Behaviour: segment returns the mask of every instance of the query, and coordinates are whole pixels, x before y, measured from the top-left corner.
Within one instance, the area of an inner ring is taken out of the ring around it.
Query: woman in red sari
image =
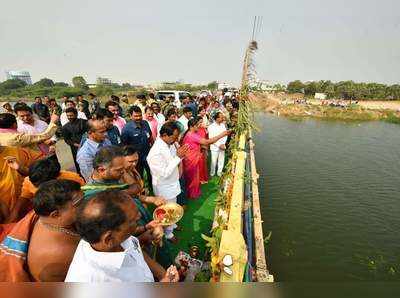
[[[226,131],[210,139],[202,138],[198,133],[199,128],[203,121],[201,117],[197,117],[188,121],[188,129],[185,133],[182,139],[182,144],[185,145],[186,144],[189,148],[189,152],[185,159],[183,159],[183,172],[186,184],[187,195],[189,199],[195,199],[199,198],[201,194],[200,185],[201,184],[200,177],[200,165],[202,161],[201,145],[209,145],[214,143],[225,136],[229,135],[231,131]]]
[[[208,175],[207,158],[209,145],[201,145],[201,150],[202,156],[201,158],[199,172],[200,170],[200,183],[205,185],[208,181]],[[202,117],[202,122],[197,132],[201,138],[208,139],[208,133],[207,128],[209,124],[208,118],[206,113],[206,109],[203,107],[199,107],[198,114],[201,119]]]

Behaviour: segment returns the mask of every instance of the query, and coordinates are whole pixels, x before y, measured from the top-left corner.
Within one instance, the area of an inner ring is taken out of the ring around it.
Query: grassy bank
[[[324,120],[337,121],[386,121],[392,123],[400,124],[400,113],[392,110],[380,109],[382,110],[373,109],[369,109],[356,105],[351,105],[345,108],[324,106],[313,104],[294,104],[283,102],[277,99],[266,96],[258,96],[253,97],[255,103],[259,110],[275,114],[279,116],[283,116],[294,120],[298,120],[306,118],[312,118]]]

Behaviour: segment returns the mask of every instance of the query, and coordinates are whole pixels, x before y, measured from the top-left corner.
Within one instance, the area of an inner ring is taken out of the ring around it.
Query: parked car
[[[163,100],[159,98],[161,94],[164,98],[171,96],[175,97],[174,98],[174,105],[175,103],[176,107],[181,108],[181,101],[180,99],[188,96],[191,97],[191,95],[189,92],[183,91],[168,90],[164,91],[157,91],[155,95],[155,98],[158,100]]]

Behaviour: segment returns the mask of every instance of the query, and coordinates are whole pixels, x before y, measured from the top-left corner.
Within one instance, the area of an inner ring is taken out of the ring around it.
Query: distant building
[[[110,85],[112,84],[112,80],[108,78],[106,78],[98,77],[96,80],[96,85]]]
[[[314,98],[317,99],[323,100],[327,99],[327,95],[324,93],[315,93],[315,94]]]
[[[230,84],[223,82],[219,82],[218,85],[218,90],[222,90],[226,88],[227,89],[229,89],[231,87]]]
[[[27,71],[6,71],[6,76],[8,80],[11,79],[17,79],[21,80],[25,82],[29,85],[33,84],[32,83],[31,77],[29,72]]]

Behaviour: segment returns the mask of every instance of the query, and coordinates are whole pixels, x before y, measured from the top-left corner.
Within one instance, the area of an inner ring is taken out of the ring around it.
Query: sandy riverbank
[[[400,111],[400,101],[359,101],[359,105],[365,108],[370,109],[376,109],[380,110],[385,109],[396,111]]]
[[[375,121],[382,120],[394,123],[400,123],[400,102],[397,101],[389,102],[374,101],[370,102],[363,101],[356,105],[352,105],[345,108],[325,106],[321,105],[320,101],[316,100],[308,100],[306,104],[293,104],[293,100],[286,100],[285,97],[281,97],[270,94],[258,94],[251,97],[259,110],[290,118],[298,119],[305,118],[317,118],[323,120],[357,121]]]
[[[359,106],[366,109],[377,110],[389,110],[396,111],[394,112],[400,111],[400,101],[358,101],[358,106]],[[308,102],[315,105],[320,105],[321,101],[319,100],[312,99],[306,101]]]

